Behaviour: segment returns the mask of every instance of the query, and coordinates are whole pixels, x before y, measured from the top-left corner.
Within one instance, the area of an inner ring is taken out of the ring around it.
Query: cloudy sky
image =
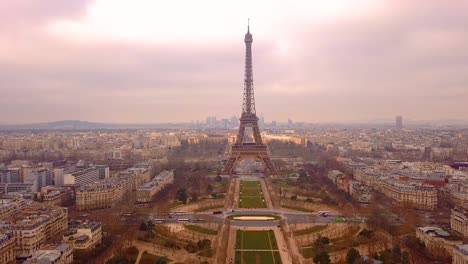
[[[378,0],[230,1],[208,0],[191,1],[127,0],[1,0],[0,8],[0,123],[24,123],[74,119],[101,122],[147,123],[200,120],[209,115],[223,117],[240,116],[243,84],[244,42],[247,18],[251,18],[251,31],[253,35],[254,77],[257,110],[268,120],[284,121],[289,117],[294,120],[311,122],[362,121],[377,119],[393,119],[397,113],[412,119],[467,118],[468,109],[468,0]]]

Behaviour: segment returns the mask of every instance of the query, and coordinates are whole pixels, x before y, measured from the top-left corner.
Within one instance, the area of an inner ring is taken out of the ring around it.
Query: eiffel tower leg
[[[259,128],[258,123],[255,123],[252,127],[254,140],[256,144],[263,144],[262,138],[260,132]]]
[[[268,174],[271,175],[277,175],[277,173],[276,169],[273,164],[270,158],[268,157],[261,157],[263,163]]]
[[[238,135],[237,136],[236,140],[236,144],[242,144],[244,141],[245,128],[245,124],[241,123],[239,127]]]
[[[234,167],[238,158],[239,157],[235,157],[231,156],[226,163],[221,173],[223,175],[231,175]]]

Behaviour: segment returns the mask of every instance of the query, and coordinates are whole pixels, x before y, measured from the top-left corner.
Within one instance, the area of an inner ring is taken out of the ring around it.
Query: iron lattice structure
[[[270,157],[270,153],[267,146],[263,142],[258,124],[258,118],[256,114],[253,83],[252,48],[253,39],[248,26],[248,30],[244,40],[246,47],[245,67],[244,78],[244,88],[242,114],[240,120],[239,129],[235,144],[231,145],[230,155],[222,172],[223,175],[232,175],[236,164],[243,158],[253,158],[262,161],[268,174],[277,174],[276,169],[273,164]],[[252,128],[252,134],[253,142],[247,142],[246,132],[246,128]]]

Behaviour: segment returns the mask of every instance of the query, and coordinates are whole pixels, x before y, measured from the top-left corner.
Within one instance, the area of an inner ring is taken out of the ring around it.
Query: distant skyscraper
[[[292,128],[293,127],[293,123],[292,119],[288,118],[288,128]]]
[[[264,127],[265,120],[263,115],[261,113],[259,120],[259,125],[260,127]]]
[[[216,117],[214,116],[208,116],[206,119],[206,123],[208,126],[212,126],[216,125]]]
[[[403,127],[403,121],[402,116],[396,116],[396,129],[401,130]]]

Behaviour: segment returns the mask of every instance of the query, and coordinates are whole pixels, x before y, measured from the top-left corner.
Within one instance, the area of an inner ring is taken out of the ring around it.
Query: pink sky
[[[250,17],[253,37],[254,77],[257,111],[268,120],[285,121],[288,117],[294,120],[312,122],[361,121],[384,118],[391,119],[398,114],[414,119],[465,118],[468,111],[468,33],[467,1],[411,0],[253,1],[235,1],[228,4],[222,1],[86,0],[67,1],[57,0],[16,0],[0,2],[0,93],[0,123],[22,123],[74,119],[101,122],[151,123],[156,122],[202,120],[207,116],[227,117],[240,114],[242,101],[244,50],[243,36],[246,30],[246,19]]]

